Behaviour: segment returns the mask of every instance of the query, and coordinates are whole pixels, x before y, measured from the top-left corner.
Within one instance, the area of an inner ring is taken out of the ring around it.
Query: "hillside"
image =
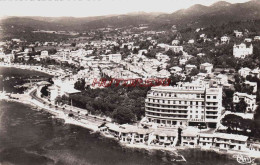
[[[164,20],[165,19],[170,20],[171,23],[175,24],[179,24],[179,26],[188,26],[197,27],[213,25],[219,25],[232,21],[252,20],[256,20],[260,19],[260,0],[254,0],[244,3],[231,4],[223,1],[218,2],[210,6],[196,5],[193,6],[187,9],[183,9],[175,12],[171,14],[159,16],[159,18]]]
[[[220,1],[210,6],[196,5],[192,6],[187,9],[182,9],[170,14],[156,13],[150,13],[140,12],[130,13],[123,15],[115,15],[79,18],[69,17],[62,17],[58,18],[48,17],[8,17],[1,20],[0,24],[4,30],[3,33],[5,38],[6,34],[8,37],[12,31],[16,31],[18,33],[24,31],[30,31],[39,29],[44,30],[66,30],[77,31],[81,32],[86,30],[107,27],[116,27],[133,26],[137,26],[141,24],[149,24],[152,29],[159,30],[163,30],[171,28],[172,25],[176,25],[180,29],[190,27],[194,28],[199,27],[207,27],[211,25],[220,25],[225,24],[229,22],[241,21],[254,20],[260,20],[260,0],[253,0],[245,3],[241,3],[231,4],[224,1]],[[10,28],[16,29],[11,31]]]

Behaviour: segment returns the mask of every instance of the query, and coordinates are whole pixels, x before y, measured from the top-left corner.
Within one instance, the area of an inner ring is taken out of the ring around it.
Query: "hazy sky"
[[[80,17],[93,16],[113,14],[122,14],[132,12],[142,11],[149,12],[173,12],[179,9],[187,8],[195,4],[211,5],[219,0],[0,0],[0,16],[67,16]],[[249,0],[227,0],[228,2],[235,3],[245,2]]]

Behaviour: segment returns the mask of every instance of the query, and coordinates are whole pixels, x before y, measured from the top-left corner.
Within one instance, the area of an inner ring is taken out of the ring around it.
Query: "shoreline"
[[[180,154],[178,154],[178,151],[183,151],[187,150],[196,149],[200,151],[205,151],[214,152],[217,154],[223,155],[227,155],[230,159],[235,158],[232,156],[237,155],[242,155],[257,159],[259,159],[260,157],[259,152],[249,152],[229,151],[226,152],[222,151],[217,150],[219,149],[209,148],[194,147],[180,146],[176,146],[173,148],[166,148],[162,146],[154,146],[152,145],[150,146],[142,144],[130,144],[121,142],[112,136],[111,135],[107,135],[99,131],[98,126],[94,125],[95,124],[90,122],[88,123],[83,123],[76,120],[72,118],[66,117],[64,113],[62,112],[56,112],[56,111],[46,107],[42,107],[33,103],[29,101],[21,101],[13,99],[0,99],[0,100],[20,103],[23,104],[34,107],[40,108],[46,112],[52,115],[54,115],[54,118],[58,119],[62,119],[64,122],[64,124],[69,124],[87,129],[93,132],[94,133],[99,133],[100,136],[106,138],[112,139],[118,142],[119,145],[124,148],[133,149],[139,149],[144,150],[150,152],[156,151],[169,152],[176,155],[177,156],[183,156]],[[183,159],[186,161],[184,156]]]
[[[129,144],[121,142],[112,136],[107,135],[103,133],[100,133],[100,136],[102,136],[106,138],[112,138],[117,141],[118,141],[121,146],[123,147],[132,148],[144,149],[149,151],[156,150],[160,150],[172,152],[175,152],[179,150],[195,149],[199,149],[201,151],[210,151],[215,152],[219,154],[232,155],[245,155],[251,157],[251,156],[255,158],[260,158],[259,152],[257,153],[252,151],[252,152],[229,151],[225,152],[226,151],[219,151],[218,149],[212,148],[191,147],[185,146],[176,146],[172,148],[166,148],[162,146],[150,146],[143,144]],[[99,130],[98,126],[94,123],[90,121],[85,120],[85,122],[83,122],[82,118],[80,121],[73,119],[75,118],[67,117],[62,111],[58,111],[44,105],[40,102],[36,100],[32,99],[28,100],[19,100],[7,98],[3,98],[5,99],[0,99],[1,100],[11,101],[20,103],[28,105],[39,108],[51,114],[56,118],[58,118],[64,120],[65,124],[69,124],[82,127],[94,132],[99,132]],[[3,66],[0,62],[0,67],[11,67],[19,69],[23,69],[17,66],[13,65],[7,66]],[[40,72],[42,72],[34,68],[28,69],[30,68],[23,68],[25,69],[32,70]],[[50,74],[43,71],[43,73],[50,75],[52,74]],[[31,88],[30,91],[32,90]]]
[[[33,67],[37,67],[37,65],[22,65],[14,63],[15,64],[6,64],[5,66],[5,63],[1,63],[0,61],[0,67],[13,68],[25,70],[27,70],[39,72],[46,74],[50,76],[55,76],[55,74],[52,74],[48,72],[43,70],[39,70]],[[48,68],[43,68],[46,69]]]

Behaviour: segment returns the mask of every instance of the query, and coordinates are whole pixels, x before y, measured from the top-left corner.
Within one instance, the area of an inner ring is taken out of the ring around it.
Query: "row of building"
[[[231,134],[221,133],[217,133],[217,132],[209,134],[207,133],[200,133],[187,129],[188,130],[183,129],[179,135],[177,130],[153,129],[145,129],[141,127],[126,124],[122,125],[119,125],[111,123],[100,128],[100,131],[107,136],[111,136],[119,140],[120,142],[128,144],[140,144],[150,146],[173,147],[178,146],[176,145],[191,147],[199,147],[207,149],[213,148],[221,150],[232,151],[260,151],[260,144],[253,143],[249,142],[247,136]]]

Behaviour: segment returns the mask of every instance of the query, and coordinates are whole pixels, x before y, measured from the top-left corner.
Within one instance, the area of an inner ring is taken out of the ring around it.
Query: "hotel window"
[[[210,96],[207,96],[207,99],[210,99]]]
[[[163,101],[162,99],[162,103],[165,103],[164,99]]]
[[[196,101],[196,105],[198,105],[198,101]]]
[[[161,93],[161,96],[163,96],[163,93]]]
[[[168,104],[170,104],[170,100],[168,100]]]
[[[216,99],[216,96],[213,96],[213,99]]]

